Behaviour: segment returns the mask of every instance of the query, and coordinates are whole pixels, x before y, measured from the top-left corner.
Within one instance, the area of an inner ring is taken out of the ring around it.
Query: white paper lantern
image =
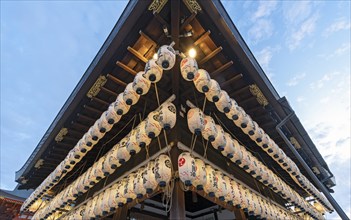
[[[122,115],[126,114],[129,110],[130,109],[130,105],[127,104],[124,99],[124,94],[122,93],[120,93],[117,97],[115,102],[111,103],[112,106],[113,104],[114,109],[117,114],[118,115]]]
[[[95,140],[93,140],[91,133],[91,129],[93,128],[90,128],[87,133],[86,132],[82,138],[85,142],[89,150],[98,142]]]
[[[254,128],[254,124],[252,119],[248,114],[244,114],[246,115],[242,118],[240,126],[242,130],[245,134],[249,134],[250,130],[252,134],[253,134],[252,130],[256,129]]]
[[[140,168],[135,175],[134,182],[134,191],[138,199],[141,199],[146,193],[146,189],[144,188],[143,181],[143,177],[142,175],[145,170],[145,168]]]
[[[256,122],[251,119],[253,118],[249,117],[250,119],[248,124],[246,125],[248,126],[242,129],[244,133],[250,136],[254,135],[258,127],[256,126],[258,126]]]
[[[204,128],[202,132],[202,136],[203,136],[205,140],[207,140],[211,142],[214,141],[217,134],[218,133],[215,125],[216,125],[212,117],[205,115],[204,120],[205,127]]]
[[[183,78],[188,81],[192,81],[197,73],[198,67],[198,65],[195,59],[190,57],[186,57],[185,59],[184,57],[180,63],[180,67],[181,73]]]
[[[207,174],[206,173],[206,166],[204,162],[200,159],[195,159],[195,177],[192,182],[192,185],[198,190],[203,190],[204,187],[206,183]]]
[[[239,106],[237,106],[236,109],[236,114],[233,115],[233,121],[236,126],[240,128],[242,128],[246,127],[247,123],[248,123],[249,119],[245,111]]]
[[[129,160],[131,156],[129,152],[126,147],[121,144],[121,145],[118,149],[117,153],[117,157],[120,164],[123,164]],[[121,141],[126,141],[126,140],[124,137]],[[125,143],[127,142],[123,142]]]
[[[272,141],[269,136],[265,133],[262,138],[262,142],[260,142],[257,144],[263,148],[263,150],[264,150],[268,148],[271,144]]]
[[[210,79],[209,88],[209,89],[205,94],[206,98],[211,102],[215,102],[215,103],[219,101],[221,94],[221,89],[217,81],[213,79]]]
[[[148,79],[144,78],[144,72],[142,71],[140,72],[138,72],[134,78],[132,86],[135,92],[140,95],[144,95],[149,91],[151,84],[151,83]]]
[[[101,157],[93,166],[93,175],[91,176],[91,180],[90,184],[93,185],[101,180],[104,176],[103,169],[102,169],[105,158],[105,156]]]
[[[190,186],[192,185],[192,181],[195,179],[196,175],[196,170],[195,159],[191,156],[189,152],[184,152],[180,154],[178,158],[178,167],[179,177],[181,181],[186,185],[184,186]]]
[[[107,111],[103,112],[100,118],[99,125],[98,123],[99,129],[99,130],[101,133],[105,133],[111,130],[113,126],[113,124],[109,123],[109,118],[107,117],[108,113],[108,109]]]
[[[156,181],[160,187],[164,187],[168,184],[171,179],[172,175],[172,164],[170,159],[169,156],[162,154],[155,160],[155,166],[154,170],[155,176]]]
[[[170,102],[162,105],[160,107],[158,111],[158,120],[163,129],[168,130],[174,127],[176,123],[176,108],[174,104]]]
[[[205,126],[204,121],[204,115],[202,111],[198,108],[193,108],[189,110],[187,114],[188,127],[190,131],[196,135],[200,135],[203,130]]]
[[[79,140],[76,146],[83,155],[80,156],[84,156],[87,152],[88,151],[92,148],[88,146],[87,146],[86,142],[84,138],[84,135],[83,138]]]
[[[208,92],[211,85],[211,79],[207,71],[203,69],[198,69],[197,73],[194,79],[194,83],[196,88],[199,92],[204,93]]]
[[[126,87],[123,93],[123,99],[127,105],[133,105],[137,103],[140,97],[140,95],[135,92],[133,88],[133,83],[129,83]]]
[[[225,200],[228,205],[235,205],[234,200],[235,196],[234,185],[232,184],[232,180],[227,176],[225,176],[224,179],[225,183],[226,181],[227,189],[227,194],[225,196]]]
[[[127,151],[131,154],[129,155],[134,155],[140,151],[142,149],[139,146],[139,145],[136,139],[137,134],[137,130],[135,129],[133,129],[128,136],[128,141],[126,143],[126,147]]]
[[[69,160],[69,164],[72,165],[72,168],[74,164],[78,163],[81,159],[79,155],[77,155],[75,154],[79,152],[78,149],[74,148],[73,148],[68,154],[66,158]]]
[[[243,157],[243,155],[242,151],[246,149],[243,148],[243,146],[241,146],[237,140],[232,138],[232,140],[235,151],[232,158],[230,158],[233,162],[239,165],[239,163],[240,165]]]
[[[222,90],[221,89],[219,96],[219,100],[215,104],[218,110],[223,113],[227,113],[226,114],[230,112],[232,108],[232,100],[229,96],[226,91]],[[233,116],[231,116],[231,121],[233,118]]]
[[[99,123],[100,125],[100,119],[98,119],[94,124],[88,131],[91,136],[93,141],[95,141],[96,144],[97,142],[97,141],[101,139],[104,135],[104,133],[100,132]]]
[[[175,51],[171,45],[164,45],[160,47],[157,53],[158,57],[156,63],[164,70],[169,70],[174,66],[176,57]]]
[[[95,215],[94,211],[98,201],[98,197],[96,196],[94,197],[93,197],[90,208],[89,209],[87,215],[88,213],[87,219],[95,219],[96,216]]]
[[[146,63],[144,71],[144,77],[154,83],[158,82],[162,77],[163,71],[163,69],[158,65],[157,64],[155,59],[151,59]]]
[[[81,195],[87,191],[88,190],[84,189],[84,181],[86,177],[88,174],[87,170],[86,172],[79,177],[79,181],[77,185],[76,184],[77,197],[81,196]]]
[[[110,210],[109,206],[108,205],[108,198],[111,192],[111,188],[107,188],[103,193],[99,193],[102,194],[102,198],[103,198],[101,202],[101,216],[104,216],[108,214]]]
[[[218,182],[217,184],[216,172],[211,166],[207,165],[206,166],[206,175],[207,173],[206,183],[204,189],[204,190],[209,196],[210,197],[214,197],[215,195],[216,190]]]
[[[150,112],[146,119],[145,129],[146,133],[147,134],[149,138],[154,138],[158,136],[159,136],[160,132],[161,132],[162,128],[159,122],[159,115],[158,111],[154,111]]]
[[[262,128],[260,128],[256,122],[254,122],[256,130],[255,128],[255,130],[253,135],[250,135],[251,140],[255,141],[259,146],[260,141],[261,143],[263,138],[263,137],[265,133],[264,132]]]
[[[122,179],[118,184],[117,189],[116,197],[115,197],[117,205],[119,206],[117,207],[122,207],[123,205],[127,203],[127,199],[125,197],[124,191],[127,180],[126,179]]]
[[[234,99],[230,99],[231,106],[229,110],[229,112],[225,113],[226,117],[231,120],[237,120],[239,118],[238,113],[239,115],[238,108],[239,106],[238,105]],[[216,107],[218,108],[217,105]]]
[[[215,195],[220,201],[224,201],[225,200],[225,196],[227,192],[227,187],[224,181],[224,176],[222,172],[218,171],[215,172],[215,177],[217,181],[217,187],[216,185]]]
[[[223,129],[220,125],[216,124],[215,126],[217,131],[217,134],[214,141],[211,142],[211,143],[214,148],[220,150],[218,151],[223,151],[225,147],[226,143],[226,141],[225,134]]]
[[[106,159],[107,157],[107,163],[111,169],[110,170],[107,166],[106,168],[107,172],[111,173],[115,171],[114,170],[121,166],[120,162],[119,164],[119,159],[117,158],[117,154],[119,146],[117,143],[107,154]]]
[[[94,207],[94,218],[100,218],[102,214],[101,204],[103,203],[103,195],[101,192],[100,194],[95,196],[96,197],[97,197],[95,206]]]
[[[124,196],[126,199],[127,203],[129,203],[133,201],[136,197],[136,195],[134,191],[134,175],[128,175],[126,182],[126,184],[124,186]]]
[[[148,136],[148,135],[145,130],[146,122],[144,119],[137,127],[136,130],[136,140],[139,146],[143,148],[147,146],[151,143],[151,139]]]
[[[110,104],[107,111],[105,113],[105,117],[108,123],[112,125],[116,123],[121,119],[121,115],[117,114],[116,110],[115,109],[115,103],[117,102],[114,102]]]
[[[229,133],[226,132],[224,133],[226,141],[226,145],[224,146],[224,150],[220,152],[223,154],[223,155],[229,158],[233,158],[234,154],[235,154],[235,150],[232,137],[231,137]]]
[[[119,184],[114,184],[111,186],[111,190],[108,192],[110,192],[108,196],[108,205],[110,209],[108,210],[111,211],[115,211],[117,206],[118,206],[116,198]]]
[[[153,161],[150,161],[147,166],[142,175],[143,177],[143,184],[147,194],[151,194],[156,188],[158,184],[156,181],[155,176],[154,169],[155,165]]]

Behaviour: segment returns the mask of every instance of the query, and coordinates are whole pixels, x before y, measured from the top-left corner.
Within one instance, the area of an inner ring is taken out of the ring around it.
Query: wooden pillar
[[[113,220],[126,220],[128,216],[129,212],[128,214],[128,210],[129,210],[127,205],[123,205],[125,206],[118,208],[116,212],[113,217]]]
[[[241,209],[236,208],[234,209],[235,219],[238,220],[245,220],[247,219],[245,214],[243,210]]]

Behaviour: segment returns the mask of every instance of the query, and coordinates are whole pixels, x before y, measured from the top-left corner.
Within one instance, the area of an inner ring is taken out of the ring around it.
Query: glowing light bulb
[[[188,52],[188,53],[191,58],[195,58],[197,53],[196,54],[196,50],[193,48],[191,48]]]
[[[158,56],[156,52],[153,56],[153,59],[157,60],[158,58]]]

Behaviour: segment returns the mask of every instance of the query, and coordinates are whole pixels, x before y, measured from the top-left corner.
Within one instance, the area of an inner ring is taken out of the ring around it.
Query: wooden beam
[[[247,219],[243,210],[241,209],[235,209],[234,211],[235,219],[238,220],[245,220]]]
[[[231,97],[232,98],[236,99],[234,98],[243,92],[249,89],[249,85],[248,85],[246,86],[245,86],[241,88],[230,94],[228,93]]]
[[[84,131],[89,131],[87,130],[91,127],[89,126],[87,126],[80,123],[76,121],[71,121],[71,124],[75,126],[79,127]],[[60,143],[62,142],[57,142]]]
[[[252,96],[248,98],[237,103],[241,106],[242,105],[244,105],[249,102],[253,100],[256,100],[256,97]]]
[[[107,78],[120,85],[125,86],[128,84],[126,83],[125,82],[110,74],[107,74]]]
[[[146,58],[136,50],[133,48],[129,46],[127,48],[130,53],[131,53],[140,60],[145,63],[149,62],[148,61],[148,59]]]
[[[240,79],[243,77],[243,73],[242,75],[241,73],[236,75],[235,76],[228,80],[223,82],[223,83],[220,84],[221,87],[226,87],[226,86],[231,84]]]
[[[168,30],[169,32],[170,30],[169,31],[170,28],[167,22],[156,12],[153,13],[158,22],[164,27],[166,27]]]
[[[194,45],[197,46],[199,44],[210,35],[211,31],[209,30],[206,32],[194,42]]]
[[[182,24],[180,28],[180,31],[184,30],[185,27],[196,17],[196,13],[192,13]]]
[[[119,61],[117,61],[116,64],[123,69],[128,72],[135,76],[137,73],[136,71],[126,65]]]
[[[197,63],[199,64],[200,65],[201,65],[207,62],[208,61],[220,52],[221,52],[223,48],[221,46],[219,47],[214,50],[209,54]]]
[[[212,72],[211,75],[215,75],[222,72],[228,68],[233,64],[233,61],[231,61],[227,62],[227,63],[223,65],[219,68]]]
[[[103,111],[96,109],[87,105],[84,105],[83,107],[88,110],[92,112],[96,113],[100,115],[104,112]]]
[[[139,34],[149,41],[152,45],[157,46],[157,43],[150,37],[142,31],[140,29]]]
[[[96,97],[92,97],[91,100],[93,100],[107,106],[111,103],[109,103],[103,100]]]
[[[97,119],[92,118],[88,116],[84,115],[80,113],[77,113],[77,115],[78,117],[83,119],[86,120],[90,121],[94,123],[95,123],[95,122]]]
[[[110,94],[111,95],[115,96],[116,98],[118,95],[118,94],[104,87],[101,87],[101,90],[105,92]]]

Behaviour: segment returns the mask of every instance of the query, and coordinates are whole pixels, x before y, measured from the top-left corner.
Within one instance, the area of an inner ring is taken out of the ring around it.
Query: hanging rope
[[[194,87],[192,87],[193,91],[193,93],[195,101],[196,106],[200,106],[198,104],[197,98],[197,95],[196,95]]]
[[[156,97],[158,105],[159,107],[160,105],[160,103],[158,91],[157,85],[155,82],[154,86],[155,84],[155,89]]]
[[[205,96],[202,109],[203,113],[204,112],[206,104],[206,100],[207,100]]]

